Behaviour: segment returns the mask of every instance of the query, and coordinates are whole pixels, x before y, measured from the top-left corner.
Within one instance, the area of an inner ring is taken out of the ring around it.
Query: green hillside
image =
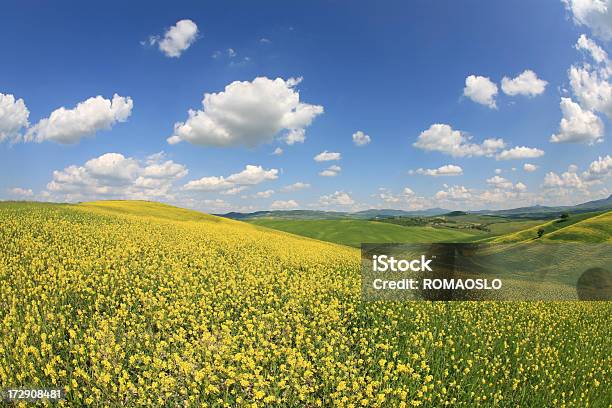
[[[589,218],[585,220],[557,230],[545,236],[548,241],[576,241],[594,243],[612,242],[612,211],[600,215]]]
[[[561,240],[568,241],[593,242],[612,242],[612,211],[603,213],[599,212],[594,212],[578,214],[573,214],[566,220],[557,219],[543,223],[515,232],[487,239],[486,241],[494,243],[508,243],[525,242],[534,240],[549,241],[557,241]],[[537,238],[539,229],[545,230],[541,238]]]
[[[408,227],[372,221],[358,220],[289,220],[267,219],[259,219],[248,221],[253,224],[325,241],[332,242],[355,247],[359,247],[361,243],[378,243],[393,242],[402,243],[425,242],[452,242],[469,240],[473,237],[474,233],[442,228],[424,227]]]

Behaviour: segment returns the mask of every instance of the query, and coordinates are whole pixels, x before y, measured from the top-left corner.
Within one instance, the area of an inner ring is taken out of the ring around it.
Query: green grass
[[[473,233],[443,228],[421,227],[407,227],[386,223],[362,220],[290,220],[268,219],[257,219],[248,222],[253,224],[325,241],[332,242],[354,247],[359,247],[361,243],[406,243],[429,242],[453,242],[469,240],[473,237]]]
[[[612,242],[612,211],[599,215],[597,215],[557,230],[545,236],[547,241],[576,241],[592,243]]]
[[[610,230],[612,223],[611,212],[604,213],[600,212],[587,212],[589,213],[573,214],[567,220],[563,221],[557,219],[535,225],[519,231],[487,239],[486,241],[494,243],[511,243],[532,241],[537,239],[537,233],[540,228],[544,230],[544,236],[539,240],[561,240],[587,242],[610,242]]]

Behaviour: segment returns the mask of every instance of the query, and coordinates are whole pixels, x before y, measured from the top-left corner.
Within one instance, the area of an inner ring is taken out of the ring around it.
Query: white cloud
[[[230,182],[241,185],[255,185],[268,180],[274,180],[278,178],[278,169],[272,169],[266,170],[261,166],[247,165],[244,170],[238,173],[230,175],[227,179]]]
[[[226,190],[232,188],[234,185],[221,176],[211,176],[209,177],[204,177],[197,180],[192,180],[185,184],[183,188],[186,190],[205,191],[217,191]]]
[[[294,209],[300,206],[299,205],[295,200],[285,200],[287,201],[279,200],[275,200],[270,206],[270,208],[276,210],[281,210]]]
[[[159,36],[153,36],[149,38],[149,45],[153,45],[157,43],[160,51],[168,57],[172,57],[177,58],[194,43],[198,36],[198,28],[195,22],[188,19],[184,19],[179,21],[165,32],[164,37],[160,39]]]
[[[283,192],[289,192],[310,188],[310,184],[301,182],[296,182],[296,183],[289,185],[285,186],[280,190]]]
[[[221,199],[204,199],[203,203],[207,209],[214,211],[226,211],[230,209],[231,205],[227,202]]]
[[[220,194],[225,195],[236,195],[248,188],[247,186],[236,186],[226,190],[220,191]]]
[[[352,136],[353,143],[357,146],[364,146],[370,143],[372,141],[371,140],[370,136],[361,131],[356,131]]]
[[[275,155],[282,155],[283,153],[283,149],[279,147],[276,147],[272,154]]]
[[[470,190],[464,186],[456,185],[450,187],[445,190],[438,191],[435,195],[434,198],[438,200],[465,200],[471,198]]]
[[[540,149],[535,148],[531,148],[523,146],[518,146],[513,148],[505,150],[499,153],[496,157],[497,160],[510,160],[517,159],[536,158],[540,157],[544,155],[544,151]]]
[[[596,43],[585,35],[581,34],[575,46],[576,50],[583,50],[588,51],[592,58],[598,63],[608,64],[609,62],[607,53]]]
[[[227,51],[228,57],[231,58],[236,57],[237,55],[236,51],[234,49],[230,48],[228,48]]]
[[[550,141],[556,143],[586,143],[591,145],[595,143],[603,141],[604,124],[593,112],[587,110],[583,110],[580,105],[574,102],[569,98],[561,98],[560,104],[563,115],[559,128],[559,133],[551,136]]]
[[[268,198],[272,196],[275,192],[274,190],[270,189],[268,190],[262,191],[255,193],[254,197],[259,198]]]
[[[411,204],[417,199],[421,199],[424,197],[417,197],[414,191],[408,187],[405,187],[400,194],[394,194],[386,188],[379,188],[379,193],[372,196],[381,200],[386,203],[399,204]]]
[[[299,129],[290,129],[287,133],[284,138],[285,141],[287,145],[292,145],[296,143],[303,143],[305,140],[305,129],[301,128]]]
[[[62,170],[53,172],[53,180],[47,184],[47,190],[57,198],[68,201],[116,198],[127,199],[170,199],[174,197],[171,191],[174,182],[188,174],[188,170],[182,165],[169,160],[163,161],[164,157],[160,156],[158,161],[153,161],[152,156],[143,161],[124,156],[118,153],[107,153],[90,160],[81,166],[72,165]]]
[[[496,168],[494,172],[498,175],[502,173],[502,169]]]
[[[549,172],[545,175],[543,187],[546,188],[558,188],[558,187],[574,189],[579,189],[586,188],[582,180],[576,172],[563,172],[560,176],[553,172]]]
[[[226,86],[223,92],[204,95],[202,110],[189,110],[189,118],[184,122],[179,122],[174,125],[174,134],[166,140],[172,145],[184,141],[199,145],[224,147],[244,145],[249,147],[272,141],[275,135],[285,129],[288,133],[286,137],[287,144],[304,141],[304,129],[309,126],[315,117],[323,113],[323,107],[300,102],[300,95],[294,88],[302,80],[291,78],[286,80],[279,78],[273,80],[265,77],[259,77],[251,81],[236,81]]]
[[[268,44],[271,43],[271,40],[267,38],[260,38],[259,42],[264,44]]]
[[[26,189],[18,187],[16,187],[9,189],[8,192],[11,196],[22,197],[32,197],[33,193],[32,189]]]
[[[452,127],[446,124],[433,124],[426,130],[421,132],[413,146],[426,151],[436,151],[456,157],[485,156],[490,156],[499,150],[505,147],[505,142],[501,139],[485,139],[482,144],[470,143],[471,137],[460,131],[452,129]]]
[[[29,115],[29,111],[24,103],[23,99],[17,99],[11,94],[4,94],[0,93],[0,143],[8,139],[18,140],[20,137],[20,130],[29,125],[28,119]]]
[[[575,24],[587,26],[595,36],[605,41],[612,40],[612,5],[610,0],[562,0],[568,10],[572,13]]]
[[[463,169],[459,166],[450,164],[446,165],[440,167],[436,169],[426,169],[420,168],[416,170],[417,174],[436,177],[439,176],[458,176],[463,174]]]
[[[608,118],[612,119],[612,85],[609,80],[612,68],[606,52],[591,40],[582,34],[576,45],[576,49],[582,49],[587,50],[596,64],[595,66],[586,63],[579,67],[572,65],[568,73],[572,90],[582,107],[586,110],[604,113]]]
[[[524,171],[529,172],[533,172],[537,170],[538,166],[533,164],[527,163],[526,162],[523,166]]]
[[[41,119],[37,124],[29,128],[24,138],[28,142],[32,141],[39,142],[50,140],[60,143],[75,143],[85,136],[91,136],[101,130],[108,130],[115,124],[119,122],[125,122],[131,114],[133,103],[131,97],[124,97],[114,94],[112,100],[106,99],[101,96],[93,97],[79,103],[73,109],[59,108],[52,112],[48,118]]]
[[[487,184],[491,185],[496,188],[505,189],[509,189],[513,187],[513,183],[506,179],[497,175],[493,177],[486,180]]]
[[[601,184],[612,176],[612,156],[608,155],[604,157],[599,157],[590,164],[587,170],[579,174],[578,167],[574,165],[569,166],[566,172],[559,174],[552,172],[548,172],[545,176],[542,186],[543,192],[541,196],[543,200],[557,204],[561,203],[568,204],[572,204],[609,196],[610,192],[606,187],[600,188]],[[596,186],[600,190],[593,190]]]
[[[333,165],[320,172],[319,175],[325,177],[334,177],[338,175],[341,170],[341,167],[337,165]]]
[[[243,171],[231,175],[227,177],[219,176],[210,176],[195,180],[190,181],[183,186],[183,190],[202,191],[223,191],[227,194],[235,194],[243,190],[245,187],[259,184],[265,181],[274,180],[278,178],[278,169],[272,169],[266,170],[261,166],[247,165]]]
[[[584,172],[582,174],[583,179],[588,180],[586,181],[600,180],[604,179],[608,177],[612,177],[612,156],[608,155],[604,157],[598,157],[598,159],[594,161],[590,164],[588,169]]]
[[[354,204],[354,201],[351,196],[347,193],[343,191],[335,191],[333,194],[321,196],[319,200],[319,204],[325,206],[346,206]]]
[[[547,84],[547,81],[538,78],[536,73],[530,70],[526,70],[513,79],[504,76],[501,82],[501,86],[502,90],[505,94],[513,96],[518,95],[524,95],[529,97],[533,97],[542,93],[543,93]]]
[[[473,101],[477,103],[485,105],[492,109],[496,108],[495,96],[497,95],[498,91],[497,85],[487,77],[471,75],[466,78],[465,82],[464,95]]]
[[[527,186],[523,183],[522,182],[518,182],[513,186],[514,190],[518,191],[519,192],[523,192],[527,190]]]
[[[329,152],[325,150],[314,157],[314,160],[318,162],[330,161],[334,161],[342,159],[341,158],[341,154],[337,152]]]

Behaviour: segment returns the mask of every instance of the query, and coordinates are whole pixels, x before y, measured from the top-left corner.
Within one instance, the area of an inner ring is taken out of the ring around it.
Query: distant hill
[[[371,209],[354,212],[343,212],[312,210],[294,210],[260,211],[249,213],[231,212],[224,214],[214,214],[222,217],[240,220],[247,220],[264,218],[285,219],[316,219],[320,220],[331,219],[362,219],[366,220],[397,217],[430,217],[442,215],[453,217],[471,214],[492,215],[517,218],[540,218],[547,217],[554,218],[565,212],[574,213],[612,210],[612,195],[607,198],[591,201],[573,206],[543,206],[539,205],[501,210],[456,211],[440,208],[434,208],[417,211],[410,211],[391,209]]]
[[[435,208],[419,211],[409,211],[389,209],[370,209],[352,213],[348,212],[321,211],[315,210],[288,210],[266,211],[260,211],[249,213],[231,212],[224,214],[215,214],[215,215],[238,220],[248,220],[264,218],[285,219],[316,219],[320,220],[331,219],[362,219],[366,220],[370,219],[395,217],[404,216],[434,216],[450,212],[447,209]]]
[[[565,212],[572,213],[612,210],[612,194],[608,197],[603,199],[595,200],[572,206],[544,206],[538,205],[527,207],[522,207],[513,209],[501,210],[489,210],[473,211],[470,213],[516,217],[529,217],[533,216],[538,217],[543,215],[555,217]]]

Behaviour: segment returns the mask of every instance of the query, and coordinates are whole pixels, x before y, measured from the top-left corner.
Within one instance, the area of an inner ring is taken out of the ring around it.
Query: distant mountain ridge
[[[392,209],[371,209],[354,212],[348,212],[313,210],[286,210],[258,211],[250,213],[232,212],[224,214],[214,214],[222,217],[239,220],[246,220],[260,218],[303,219],[370,219],[396,217],[427,217],[443,215],[458,212],[440,208],[433,208],[425,210],[411,211]],[[554,216],[566,212],[580,212],[612,210],[612,194],[608,197],[603,199],[595,200],[572,206],[543,206],[539,205],[500,210],[489,210],[467,211],[462,213],[493,215],[512,217],[527,218],[531,216]]]
[[[599,211],[612,210],[612,194],[608,197],[603,199],[595,200],[571,206],[544,206],[538,205],[527,207],[521,207],[513,209],[499,210],[490,210],[470,211],[470,213],[478,214],[495,215],[506,216],[525,217],[541,215],[558,215],[565,212],[580,212]]]

